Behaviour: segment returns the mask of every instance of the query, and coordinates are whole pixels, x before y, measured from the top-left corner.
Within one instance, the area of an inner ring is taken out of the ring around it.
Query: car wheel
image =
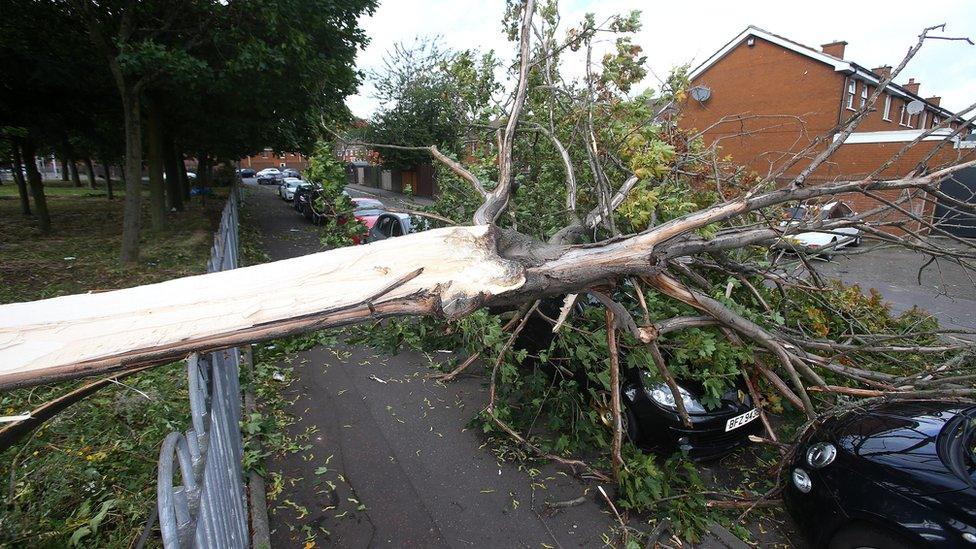
[[[832,549],[902,549],[909,547],[915,547],[917,544],[897,533],[886,528],[866,523],[854,523],[843,528],[831,538],[828,547]]]

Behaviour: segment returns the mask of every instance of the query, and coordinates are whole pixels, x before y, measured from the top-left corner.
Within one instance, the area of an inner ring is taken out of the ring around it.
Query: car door
[[[373,242],[389,238],[392,234],[395,220],[392,215],[382,214],[378,218],[369,232],[367,242]]]

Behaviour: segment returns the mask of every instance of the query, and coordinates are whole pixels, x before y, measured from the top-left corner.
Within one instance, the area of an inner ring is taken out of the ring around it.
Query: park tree
[[[566,31],[552,3],[512,2],[505,26],[516,45],[513,85],[485,129],[493,138],[474,161],[463,165],[440,150],[441,143],[371,143],[378,149],[428,154],[457,185],[449,208],[426,212],[448,226],[360,247],[344,247],[300,258],[140,288],[0,307],[1,386],[11,387],[171,361],[197,350],[222,348],[305,331],[401,317],[426,317],[420,321],[391,322],[384,331],[395,346],[413,329],[439,337],[459,334],[469,357],[444,378],[448,380],[484,356],[490,386],[484,423],[540,454],[604,478],[613,475],[627,494],[652,467],[644,457],[625,462],[619,390],[621,346],[629,348],[628,359],[666,382],[686,421],[674,373],[699,377],[712,392],[745,375],[756,403],[791,410],[805,422],[849,405],[879,400],[973,396],[973,343],[944,330],[917,309],[894,318],[877,298],[823,280],[802,254],[790,263],[769,251],[797,233],[855,226],[874,243],[908,247],[929,257],[933,266],[948,261],[972,271],[976,249],[900,206],[913,197],[953,200],[942,193],[938,182],[976,163],[968,159],[948,166],[924,165],[898,178],[879,178],[882,168],[860,179],[820,182],[812,179],[873,108],[884,89],[938,30],[924,29],[903,59],[860,109],[838,125],[835,140],[817,140],[790,162],[798,169],[764,177],[746,174],[678,125],[676,109],[686,95],[687,79],[679,68],[655,91],[631,93],[644,74],[642,53],[628,38],[641,25],[636,12],[599,21],[591,15]],[[562,303],[561,314],[551,319],[560,345],[571,347],[602,386],[611,420],[607,473],[566,453],[566,446],[539,444],[518,432],[518,410],[508,404],[529,389],[517,372],[524,353],[512,349],[514,340],[544,299]],[[779,223],[788,208],[853,193],[877,197],[879,191],[899,191],[895,199],[880,198],[877,207],[848,218]],[[591,295],[606,310],[580,321],[568,317],[575,301]],[[559,67],[572,52],[584,56],[584,76],[568,80]],[[973,121],[956,117],[922,133],[920,140],[955,124],[954,138]],[[609,38],[613,46],[597,59],[596,50]],[[276,281],[285,276],[303,283],[281,287]],[[645,496],[628,500],[635,508],[653,499]],[[769,439],[778,439],[762,412]],[[67,324],[64,310],[78,311]],[[487,312],[506,311],[505,321]]]
[[[163,229],[167,209],[179,208],[189,189],[182,178],[176,183],[184,153],[199,157],[202,166],[235,159],[265,147],[310,151],[323,122],[333,123],[347,117],[343,99],[354,91],[359,77],[353,66],[355,53],[366,41],[356,18],[376,7],[374,0],[333,3],[316,0],[201,2],[190,0],[139,2],[92,2],[85,0],[34,2],[11,0],[5,13],[0,49],[9,85],[0,90],[0,119],[5,126],[29,128],[27,138],[62,157],[69,169],[81,162],[91,175],[91,156],[120,156],[124,162],[125,198],[121,260],[128,263],[138,259],[143,161],[148,158],[151,217],[154,229]],[[110,140],[104,130],[112,129],[120,138]],[[117,114],[104,117],[106,104]]]
[[[478,126],[486,127],[490,122],[493,111],[492,96],[500,88],[493,74],[498,63],[492,51],[480,56],[472,50],[456,52],[443,48],[437,40],[417,40],[412,43],[397,43],[385,57],[383,67],[369,75],[375,87],[375,97],[382,106],[366,127],[365,137],[368,141],[409,148],[384,147],[378,151],[385,167],[405,170],[431,161],[429,153],[408,147],[433,145],[448,155],[458,157],[464,154],[464,144],[480,133]]]

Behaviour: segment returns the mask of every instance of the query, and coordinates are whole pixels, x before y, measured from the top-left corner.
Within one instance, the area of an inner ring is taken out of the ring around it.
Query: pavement
[[[402,546],[433,547],[602,546],[604,534],[611,536],[615,520],[598,500],[596,486],[584,484],[563,470],[549,465],[534,471],[497,459],[478,431],[468,426],[473,416],[486,405],[487,393],[483,377],[463,377],[445,386],[426,379],[431,358],[411,351],[385,357],[366,347],[342,346],[335,348],[316,347],[289,358],[296,380],[282,390],[292,403],[287,411],[297,418],[289,433],[310,446],[307,450],[274,459],[268,469],[282,474],[281,493],[269,501],[273,547],[302,547],[311,532],[318,534],[318,542],[353,547]],[[267,252],[274,261],[321,250],[316,231],[273,193],[273,187],[254,187],[246,207],[257,210]],[[575,499],[585,495],[584,503],[556,511],[545,503]]]

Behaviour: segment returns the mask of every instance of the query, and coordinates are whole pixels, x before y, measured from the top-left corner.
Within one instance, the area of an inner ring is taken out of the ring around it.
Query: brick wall
[[[278,153],[270,151],[265,151],[262,153],[244,158],[239,161],[241,168],[251,168],[258,170],[272,167],[277,168],[290,168],[302,171],[308,167],[308,158],[298,153]]]
[[[702,85],[712,89],[710,100],[701,103],[689,97],[682,106],[681,127],[702,132],[706,144],[720,146],[720,156],[730,155],[734,161],[760,176],[770,175],[819,136],[832,134],[839,123],[855,112],[847,106],[850,77],[823,63],[757,37],[749,47],[745,40],[692,81],[692,86]],[[908,142],[845,144],[810,177],[809,184],[861,178],[877,169],[902,149]],[[912,129],[902,125],[900,115],[906,100],[892,95],[886,121],[884,93],[858,128],[857,132],[900,131]],[[920,161],[939,142],[925,141],[915,146],[881,174],[882,178],[900,177],[911,172]],[[920,230],[922,224],[898,211],[871,219],[899,223],[884,229],[896,234]],[[933,168],[975,158],[975,149],[958,150],[945,146],[928,165]],[[934,211],[934,203],[915,197],[901,205],[907,212],[927,220]],[[841,197],[859,212],[866,212],[884,203],[862,194]],[[855,79],[852,109],[860,108],[862,93],[866,89],[869,96],[875,89]],[[780,181],[787,181],[809,163],[802,161],[786,171]],[[825,149],[829,141],[825,140],[806,154],[811,159]],[[935,113],[927,110],[924,116],[925,127],[933,127]],[[901,194],[894,191],[878,196],[895,201]],[[922,128],[923,114],[913,118],[914,129]]]

